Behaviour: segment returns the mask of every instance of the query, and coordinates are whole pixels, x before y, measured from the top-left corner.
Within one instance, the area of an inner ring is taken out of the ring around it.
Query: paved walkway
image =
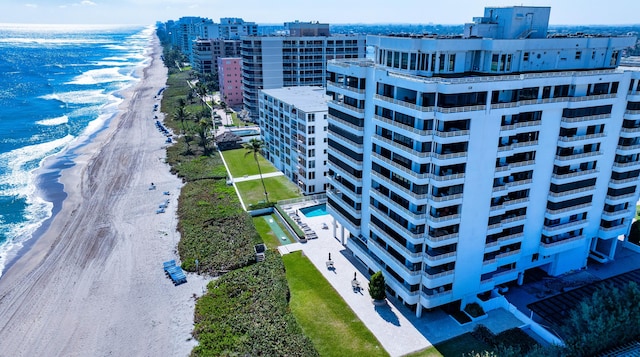
[[[400,356],[425,349],[432,345],[473,330],[475,323],[471,323],[461,326],[447,314],[438,309],[428,313],[423,313],[422,318],[416,318],[415,314],[394,298],[389,298],[387,306],[377,307],[372,304],[368,291],[368,281],[369,275],[365,267],[355,259],[337,239],[333,237],[333,221],[330,215],[309,218],[300,214],[302,221],[315,231],[319,238],[303,243],[296,243],[279,247],[280,254],[285,254],[292,251],[301,250],[305,254],[361,320],[376,337],[391,356]],[[488,317],[480,322],[496,333],[498,333],[510,328],[522,326],[524,323],[502,308],[488,313]],[[359,292],[354,291],[351,284],[354,273],[362,288]],[[335,269],[330,270],[325,266],[330,252]],[[322,229],[323,223],[327,225],[329,229]]]
[[[260,179],[260,175],[255,175],[247,176],[245,175],[244,177],[232,178],[232,179],[234,183],[253,180],[257,180]],[[262,174],[262,178],[275,177],[284,175],[284,173],[280,171],[276,171],[278,172],[274,172]]]

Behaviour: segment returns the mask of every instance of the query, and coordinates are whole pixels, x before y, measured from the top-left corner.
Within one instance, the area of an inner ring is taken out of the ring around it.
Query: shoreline
[[[39,194],[58,196],[51,215],[37,231],[42,233],[25,242],[25,252],[9,264],[0,280],[0,336],[3,346],[0,356],[63,355],[188,355],[197,342],[191,339],[195,301],[193,297],[203,293],[207,280],[188,273],[188,283],[175,286],[164,275],[161,262],[177,258],[177,199],[183,183],[170,170],[164,160],[166,153],[163,136],[155,130],[152,110],[158,90],[166,85],[167,71],[160,59],[161,49],[157,37],[153,35],[149,62],[142,69],[139,82],[121,92],[123,100],[116,115],[107,121],[104,128],[89,136],[72,149],[43,165],[44,171],[38,174],[39,180],[57,179],[63,193],[45,186]],[[161,201],[163,191],[170,191],[170,203],[166,213],[156,214],[157,201]],[[65,165],[64,155],[73,155],[72,166],[56,170],[56,164]],[[148,190],[149,182],[154,182],[159,189]]]

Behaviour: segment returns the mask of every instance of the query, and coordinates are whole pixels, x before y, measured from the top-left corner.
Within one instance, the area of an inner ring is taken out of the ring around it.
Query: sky
[[[159,21],[176,20],[183,16],[198,16],[212,19],[217,23],[221,17],[238,17],[261,24],[279,24],[291,21],[318,21],[332,24],[361,23],[460,24],[471,22],[473,17],[482,16],[485,6],[551,6],[550,25],[597,25],[640,24],[640,0],[532,0],[525,2],[520,1],[490,0],[485,1],[471,0],[0,0],[0,23],[61,24],[125,24],[148,25]]]

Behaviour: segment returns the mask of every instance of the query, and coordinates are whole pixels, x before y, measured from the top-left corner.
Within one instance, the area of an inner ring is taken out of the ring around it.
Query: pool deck
[[[303,243],[294,243],[278,247],[280,254],[287,254],[294,251],[302,251],[340,295],[358,317],[376,337],[391,356],[401,356],[426,349],[435,344],[471,331],[479,323],[485,325],[495,334],[511,328],[524,326],[523,322],[502,308],[487,313],[488,317],[480,321],[461,325],[440,309],[425,313],[418,319],[413,312],[393,297],[387,298],[387,304],[383,306],[374,306],[368,292],[369,275],[365,266],[356,260],[334,235],[334,224],[339,227],[329,214],[310,218],[299,214],[302,221],[315,231],[318,237]],[[306,206],[316,205],[320,202],[312,202],[304,204],[288,205],[286,211],[293,211]],[[362,289],[354,290],[351,283],[355,275]],[[330,252],[334,269],[327,269],[327,261]],[[328,229],[322,229],[324,223]]]

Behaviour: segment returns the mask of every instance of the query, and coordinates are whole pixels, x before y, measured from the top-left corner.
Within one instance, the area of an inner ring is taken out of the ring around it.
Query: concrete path
[[[252,176],[247,176],[235,178],[232,178],[232,179],[234,183],[253,180],[258,180],[260,179],[260,175],[250,175]],[[284,175],[284,173],[280,171],[276,171],[278,172],[274,172],[262,174],[262,178],[264,178],[275,177]]]

